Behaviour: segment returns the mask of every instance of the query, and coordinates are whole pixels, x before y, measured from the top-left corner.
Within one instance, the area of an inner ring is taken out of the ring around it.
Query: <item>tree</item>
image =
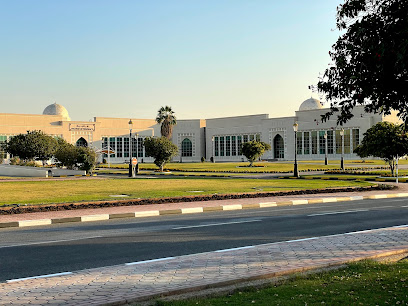
[[[396,110],[399,117],[406,122],[408,117],[408,1],[404,0],[345,0],[345,4],[337,6],[337,28],[341,31],[345,31],[338,39],[329,53],[332,63],[326,70],[323,77],[318,84],[318,90],[325,95],[326,100],[331,102],[330,111],[322,116],[322,121],[328,120],[335,112],[339,112],[337,118],[338,124],[342,124],[353,117],[352,110],[356,105],[363,105],[366,112],[389,114],[392,110]]]
[[[55,153],[55,157],[61,165],[66,167],[69,169],[73,169],[75,166],[82,170],[86,170],[88,174],[91,173],[95,167],[97,161],[97,157],[96,153],[92,148],[86,147],[78,147],[71,144],[60,138],[58,141],[58,145]]]
[[[247,142],[242,144],[242,154],[247,158],[250,163],[249,167],[252,167],[255,160],[256,160],[261,156],[267,151],[271,149],[271,146],[267,143],[259,141],[253,140],[249,142]]]
[[[407,135],[404,131],[404,125],[398,125],[387,122],[379,122],[364,133],[364,137],[361,143],[353,152],[362,158],[370,156],[381,158],[390,165],[392,175],[394,175],[395,163],[397,157],[406,155],[408,152],[408,139]]]
[[[167,138],[162,136],[161,138],[148,137],[144,140],[144,144],[146,153],[147,156],[153,156],[155,165],[159,167],[161,172],[163,172],[164,165],[168,162],[170,162],[173,156],[175,156],[178,152],[178,147],[174,144]]]
[[[54,154],[57,146],[57,141],[51,136],[45,134],[41,131],[28,131],[27,134],[19,134],[11,138],[5,143],[4,148],[5,151],[14,156],[17,156],[24,160],[31,160],[35,159],[40,160],[47,160],[51,158]]]
[[[88,173],[92,173],[94,169],[97,162],[97,155],[95,151],[92,148],[88,147],[76,147],[77,163],[79,167],[79,169],[84,170]]]
[[[171,139],[172,136],[173,126],[177,124],[177,121],[174,112],[170,106],[167,106],[159,108],[156,120],[157,123],[161,124],[161,136],[163,136],[167,138],[167,139]]]
[[[58,161],[61,165],[66,167],[69,169],[73,169],[77,162],[77,149],[74,145],[70,144],[60,137],[57,141],[58,145],[54,156]]]

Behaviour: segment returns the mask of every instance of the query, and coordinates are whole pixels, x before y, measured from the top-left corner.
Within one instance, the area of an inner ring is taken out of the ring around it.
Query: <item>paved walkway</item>
[[[334,265],[362,259],[394,254],[408,251],[408,225],[390,228],[284,242],[227,250],[142,262],[79,271],[59,276],[24,280],[0,284],[0,305],[105,305],[147,300],[160,296],[231,284],[241,281],[265,278]]]

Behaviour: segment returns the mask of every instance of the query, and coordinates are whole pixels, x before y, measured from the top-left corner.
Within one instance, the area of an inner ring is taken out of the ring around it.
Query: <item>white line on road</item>
[[[52,277],[68,275],[72,274],[72,272],[61,272],[63,273],[58,273],[45,275],[30,277],[15,279],[10,280],[6,280],[7,283],[11,283],[14,282],[27,280],[34,279],[43,278]]]
[[[408,206],[402,206],[400,207],[407,208]]]
[[[81,240],[92,239],[97,238],[101,238],[104,236],[90,236],[92,237],[79,238],[71,239],[59,240],[49,241],[35,242],[23,244],[9,245],[4,246],[0,246],[0,249],[3,248],[19,247],[23,246],[27,246],[43,244],[58,243],[63,242],[67,242]]]
[[[125,263],[126,266],[135,265],[146,263],[150,263],[163,261],[171,259],[173,259],[176,257],[165,257],[167,258],[162,258],[149,260],[141,261],[137,262]]]
[[[201,225],[187,226],[172,228],[174,230],[185,229],[194,228],[207,227],[225,225],[236,224],[247,223],[256,222],[260,222],[263,220],[250,220],[246,221],[228,222],[223,223],[219,223],[207,224]]]
[[[228,249],[226,249],[214,251],[216,253],[220,253],[234,251],[246,249],[254,248],[254,246],[246,246],[244,247],[240,247]]]
[[[368,209],[363,209],[359,210],[354,210],[342,211],[330,212],[320,213],[308,215],[308,217],[320,216],[327,215],[341,214],[350,213],[358,212],[369,211]]]

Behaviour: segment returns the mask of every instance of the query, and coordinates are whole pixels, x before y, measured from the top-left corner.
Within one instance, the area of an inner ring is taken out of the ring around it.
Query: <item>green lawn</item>
[[[165,169],[188,171],[228,172],[229,171],[244,172],[248,171],[252,172],[293,171],[293,162],[282,163],[280,162],[263,162],[255,163],[255,165],[263,167],[247,167],[249,163],[248,162],[232,163],[213,163],[208,162],[204,163],[170,163],[166,164]],[[319,164],[317,163],[299,163],[298,168],[301,170],[334,169],[338,169],[340,164],[330,164],[325,167],[324,161]],[[158,168],[154,164],[148,163],[139,164],[140,170],[155,170]],[[128,164],[111,164],[111,167],[127,168]],[[102,167],[107,167],[107,165],[102,165]]]
[[[231,179],[211,178],[139,178],[135,179],[102,179],[80,180],[40,181],[0,182],[0,205],[17,203],[22,204],[58,203],[67,202],[89,201],[115,199],[109,196],[125,194],[132,198],[174,197],[179,196],[209,194],[241,193],[267,191],[279,191],[354,186],[369,186],[371,183],[364,182],[342,181],[298,180]]]
[[[395,263],[379,263],[368,261],[349,264],[348,267],[328,272],[313,274],[306,276],[299,276],[293,279],[284,281],[277,285],[272,285],[262,289],[253,288],[245,290],[241,290],[229,295],[215,298],[205,298],[171,302],[157,301],[155,305],[171,305],[178,306],[201,305],[299,305],[396,305],[408,305],[408,260],[403,260]]]

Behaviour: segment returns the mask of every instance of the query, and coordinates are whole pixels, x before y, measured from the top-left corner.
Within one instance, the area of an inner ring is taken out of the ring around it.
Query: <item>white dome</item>
[[[68,112],[65,107],[59,104],[55,103],[50,105],[49,105],[44,109],[43,114],[44,115],[58,115],[62,116],[65,121],[69,121],[71,120],[69,116]]]
[[[300,105],[299,110],[300,111],[312,110],[321,109],[322,107],[320,101],[314,98],[310,98],[306,100]]]

